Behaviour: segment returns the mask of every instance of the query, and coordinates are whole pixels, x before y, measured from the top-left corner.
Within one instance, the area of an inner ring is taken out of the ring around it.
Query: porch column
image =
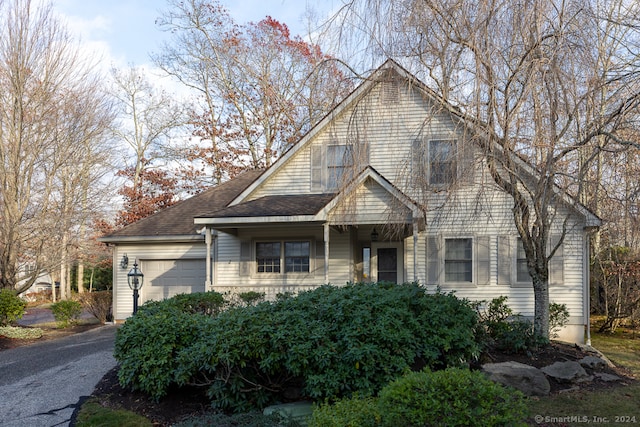
[[[417,283],[417,270],[418,262],[417,264],[418,253],[417,249],[418,245],[418,220],[414,217],[412,222],[413,242],[413,281]]]
[[[324,284],[329,284],[329,244],[330,228],[328,223],[323,224],[324,238],[324,258],[325,256],[324,265]]]
[[[206,262],[205,285],[205,291],[211,290],[211,270],[212,272],[211,263],[211,256],[212,236],[210,227],[205,227],[205,233],[206,255]]]

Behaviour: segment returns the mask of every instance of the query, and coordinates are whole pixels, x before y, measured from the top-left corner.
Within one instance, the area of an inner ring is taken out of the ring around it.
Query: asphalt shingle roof
[[[205,217],[210,216],[215,212],[224,208],[264,172],[263,170],[249,170],[231,180],[203,192],[129,225],[109,235],[103,237],[103,239],[112,239],[132,237],[155,236],[181,236],[195,234],[201,226],[194,225],[194,216]]]
[[[222,209],[210,215],[199,215],[199,217],[221,218],[238,217],[288,216],[309,215],[315,215],[336,196],[332,193],[325,193],[321,194],[281,195],[266,196]]]

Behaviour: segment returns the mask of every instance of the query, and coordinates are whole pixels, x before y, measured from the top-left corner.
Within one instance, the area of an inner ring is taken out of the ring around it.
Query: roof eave
[[[226,217],[222,218],[208,217],[195,218],[194,222],[198,225],[205,225],[229,227],[230,226],[245,226],[284,223],[305,223],[320,222],[315,215],[295,215],[291,216],[285,215],[279,216],[268,216],[246,217]]]
[[[156,243],[187,243],[204,240],[204,235],[200,234],[190,234],[188,235],[155,235],[151,236],[147,235],[133,236],[107,236],[96,239],[100,242],[110,244],[125,243],[138,243],[143,242],[147,243],[151,242]]]

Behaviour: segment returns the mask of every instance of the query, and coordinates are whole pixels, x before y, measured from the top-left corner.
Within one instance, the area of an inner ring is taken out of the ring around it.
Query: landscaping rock
[[[548,376],[560,382],[568,382],[573,383],[591,380],[589,376],[580,363],[572,361],[568,361],[566,362],[557,362],[551,365],[541,368],[541,371]]]
[[[607,373],[594,373],[595,377],[602,381],[607,382],[620,381],[621,379],[619,376]]]
[[[295,420],[302,425],[307,425],[307,421],[310,417],[313,411],[313,406],[311,402],[305,402],[303,401],[269,406],[263,410],[263,415],[270,415],[276,413]]]
[[[587,368],[594,369],[598,370],[607,367],[607,363],[602,358],[593,356],[587,356],[582,359],[578,361],[582,366]]]
[[[510,386],[518,390],[529,396],[547,396],[550,391],[550,383],[542,372],[538,369],[532,366],[516,362],[504,362],[500,363],[491,363],[483,365],[482,369],[492,381],[505,385]]]

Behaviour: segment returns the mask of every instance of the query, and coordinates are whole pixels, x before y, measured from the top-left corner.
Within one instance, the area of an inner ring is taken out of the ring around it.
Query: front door
[[[372,278],[379,282],[383,281],[395,283],[402,283],[404,279],[403,276],[403,261],[402,244],[399,242],[391,243],[374,243],[372,246]]]

